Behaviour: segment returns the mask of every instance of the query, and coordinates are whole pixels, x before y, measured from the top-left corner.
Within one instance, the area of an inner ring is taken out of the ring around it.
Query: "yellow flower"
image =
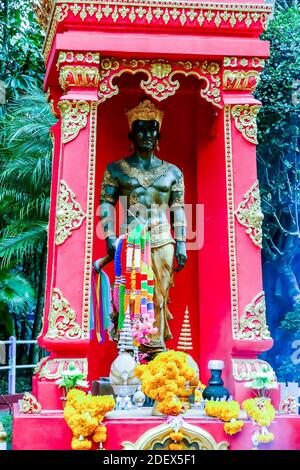
[[[170,435],[170,437],[173,441],[178,442],[182,441],[183,437],[184,436],[182,432],[176,431],[178,432],[172,432]]]
[[[274,440],[275,438],[274,434],[270,432],[269,433],[259,434],[257,438],[259,442],[264,443],[268,443]]]
[[[101,442],[105,442],[107,437],[107,433],[105,432],[98,432],[94,434],[93,434],[92,438],[93,442],[99,443]]]
[[[90,440],[84,439],[84,437],[92,437],[94,442],[104,442],[106,439],[106,426],[100,425],[106,413],[114,409],[115,402],[112,396],[91,396],[80,390],[72,389],[67,396],[67,402],[64,411],[64,416],[67,423],[73,433],[72,448],[81,449],[86,449],[91,448],[92,444]]]
[[[240,420],[233,420],[229,422],[227,422],[225,423],[224,428],[225,433],[229,435],[233,435],[241,431],[244,425],[244,422]]]
[[[183,445],[181,444],[170,443],[169,445],[169,449],[172,450],[181,450],[183,449]]]
[[[219,402],[211,401],[206,402],[205,409],[206,414],[209,416],[215,417],[223,421],[230,421],[239,417],[240,411],[240,407],[238,402],[232,400],[232,401]]]
[[[151,361],[147,364],[138,366],[135,371],[135,375],[141,380],[143,392],[152,399],[165,403],[157,408],[164,414],[178,414],[184,412],[183,403],[180,402],[180,398],[189,396],[193,390],[186,387],[187,382],[192,382],[195,378],[195,370],[187,364],[187,357],[186,353],[175,351],[167,351],[159,354]],[[175,405],[174,400],[177,402]]]
[[[252,399],[248,399],[244,401],[242,405],[243,409],[248,413],[249,418],[256,422],[260,426],[269,426],[275,417],[275,410],[269,399],[261,398],[256,398]]]
[[[157,408],[160,413],[167,415],[177,415],[183,412],[183,406],[182,401],[178,400],[174,395],[173,400],[164,400],[160,403],[159,403]]]
[[[79,439],[73,438],[71,442],[71,446],[73,450],[87,450],[91,449],[92,445],[92,442],[86,439]]]

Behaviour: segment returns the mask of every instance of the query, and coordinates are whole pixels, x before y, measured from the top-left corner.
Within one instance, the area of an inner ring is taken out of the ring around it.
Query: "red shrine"
[[[176,348],[186,305],[189,307],[193,346],[191,354],[200,367],[201,381],[206,384],[209,377],[207,366],[210,359],[224,359],[223,381],[235,400],[241,401],[249,394],[243,383],[264,365],[270,369],[269,365],[257,358],[258,354],[271,348],[273,343],[267,326],[261,268],[261,222],[260,199],[256,168],[256,117],[262,104],[252,96],[269,53],[269,44],[258,37],[266,28],[272,7],[259,0],[218,2],[214,0],[203,3],[192,0],[52,0],[44,3],[39,18],[48,25],[44,49],[46,67],[45,90],[58,123],[51,129],[54,147],[45,308],[43,328],[38,343],[50,352],[50,356],[41,362],[34,377],[33,392],[42,407],[42,414],[29,416],[14,412],[14,449],[70,449],[70,432],[63,418],[59,389],[56,382],[72,360],[90,381],[108,375],[111,364],[116,356],[116,345],[107,339],[101,346],[90,335],[90,296],[92,263],[105,254],[105,242],[99,238],[99,196],[102,176],[107,163],[124,157],[128,149],[126,110],[136,105],[142,93],[148,95],[165,114],[160,145],[160,157],[177,165],[185,173],[186,203],[201,208],[201,223],[190,232],[188,262],[185,269],[176,275],[170,306],[174,319],[171,324],[174,339],[167,344],[168,348]],[[129,434],[133,442],[155,426],[163,426],[163,419],[142,417],[128,422],[115,418],[107,420],[109,432],[106,449],[121,449]],[[193,418],[189,423],[191,434],[196,426],[217,442],[227,441],[231,449],[251,449],[251,423],[246,423],[243,435],[231,439],[222,432],[222,423]],[[273,424],[277,438],[268,448],[300,448],[297,417],[281,416]],[[113,265],[106,271],[113,280]]]

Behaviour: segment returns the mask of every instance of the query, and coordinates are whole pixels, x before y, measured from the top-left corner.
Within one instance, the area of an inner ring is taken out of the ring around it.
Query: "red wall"
[[[179,91],[167,100],[156,105],[165,112],[162,126],[159,157],[178,166],[183,172],[185,178],[186,196],[186,203],[196,203],[197,174],[196,149],[195,145],[197,128],[197,92],[198,82],[191,77],[183,80]],[[138,104],[141,94],[139,86],[140,76],[123,75],[118,81],[120,88],[119,94],[99,106],[97,146],[97,161],[95,199],[95,209],[99,204],[100,185],[105,167],[109,162],[129,155],[128,125],[125,110],[130,109]],[[194,349],[192,353],[198,363],[200,356],[199,333],[199,308],[197,251],[189,251],[187,265],[183,271],[174,275],[175,287],[171,289],[170,301],[171,299],[170,310],[175,318],[169,323],[174,339],[166,343],[169,349],[176,348],[186,305],[189,306],[193,343]],[[117,353],[115,344],[106,340],[105,344],[99,346],[93,341],[90,350],[89,358],[90,372],[93,378],[108,375],[110,366]],[[94,260],[105,255],[105,242],[99,239],[95,233],[94,246]],[[105,269],[113,282],[113,268],[112,264]],[[95,227],[95,232],[99,223],[99,216],[96,216]]]

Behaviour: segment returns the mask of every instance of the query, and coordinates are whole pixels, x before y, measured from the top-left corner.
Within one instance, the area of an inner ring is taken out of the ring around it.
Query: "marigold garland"
[[[182,444],[178,444],[172,443],[170,444],[169,445],[169,449],[172,450],[181,450],[183,449],[183,445]]]
[[[170,350],[159,354],[151,361],[147,364],[140,365],[135,370],[135,375],[141,380],[143,392],[151,398],[159,402],[158,409],[162,414],[175,416],[185,412],[187,408],[181,398],[188,396],[192,393],[192,389],[187,388],[186,384],[192,382],[195,378],[196,372],[187,362],[188,358],[187,353]]]
[[[265,426],[269,426],[275,417],[275,410],[269,399],[261,398],[255,398],[251,399],[248,399],[243,402],[242,407],[247,413],[250,419],[256,422],[260,427]]]
[[[89,450],[92,446],[92,441],[101,444],[106,441],[107,435],[107,431],[105,426],[101,424],[107,412],[113,410],[115,406],[115,402],[112,396],[91,396],[80,390],[73,389],[68,392],[66,405],[64,411],[64,417],[73,434],[71,445],[73,450]]]
[[[205,410],[206,414],[209,416],[215,417],[223,421],[229,422],[233,419],[237,419],[240,414],[240,407],[239,403],[233,400],[231,401],[222,401],[224,402],[216,401],[211,401],[206,401]]]
[[[267,432],[269,433],[259,434],[257,438],[259,443],[268,443],[274,440],[275,438],[274,434],[271,432]]]
[[[224,426],[224,430],[226,434],[231,435],[237,434],[237,433],[241,431],[244,425],[244,421],[240,420],[236,420],[234,419],[229,422],[226,422]]]
[[[179,431],[175,432],[172,432],[170,436],[170,437],[173,441],[178,442],[182,441],[183,437],[183,433]]]
[[[224,429],[225,433],[229,435],[233,435],[241,431],[242,427],[243,429],[244,422],[236,419],[240,416],[240,407],[239,403],[233,400],[229,401],[211,401],[206,402],[205,409],[206,415],[214,417],[226,422],[224,425]]]
[[[92,446],[92,442],[87,439],[78,439],[74,437],[73,436],[71,443],[72,449],[75,450],[90,450]]]
[[[242,407],[247,413],[252,422],[256,424],[259,428],[255,431],[253,435],[252,440],[256,447],[254,448],[256,449],[260,443],[266,444],[270,442],[275,439],[274,434],[269,431],[267,427],[271,424],[275,417],[275,410],[272,404],[270,399],[265,397],[257,397],[259,398],[248,399],[243,402]]]
[[[181,450],[184,448],[183,441],[182,443],[184,435],[182,430],[176,428],[175,430],[174,428],[170,434],[170,438],[172,441],[169,445],[169,450]]]

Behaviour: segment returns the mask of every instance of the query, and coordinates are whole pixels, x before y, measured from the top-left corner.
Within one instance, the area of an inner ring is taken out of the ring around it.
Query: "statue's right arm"
[[[105,171],[102,182],[100,200],[100,218],[105,236],[106,242],[107,253],[113,258],[115,251],[116,240],[115,219],[115,206],[118,200],[119,196],[119,186],[118,179],[114,177],[112,165],[108,165]]]

